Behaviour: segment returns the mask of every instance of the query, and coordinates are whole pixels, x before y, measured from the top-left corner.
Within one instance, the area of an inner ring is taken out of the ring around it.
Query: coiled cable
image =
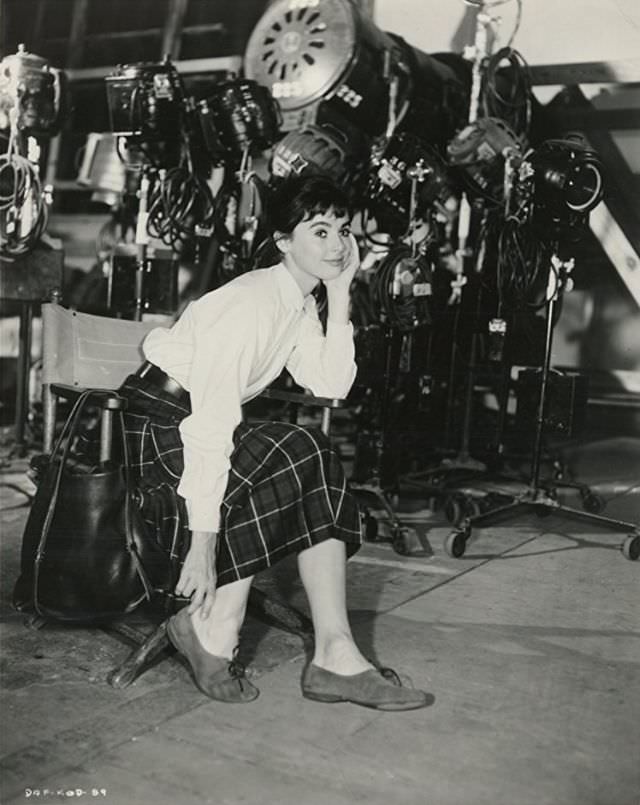
[[[8,261],[25,254],[34,248],[47,226],[50,191],[42,186],[38,165],[19,154],[14,140],[10,138],[8,151],[0,156],[0,255]]]
[[[410,247],[402,245],[392,249],[379,264],[372,280],[372,294],[374,303],[378,308],[382,321],[402,332],[410,331],[420,324],[430,323],[431,319],[428,301],[430,297],[431,273],[427,260],[422,256],[414,256]]]
[[[528,134],[531,121],[533,99],[531,78],[527,63],[519,52],[509,47],[505,47],[500,49],[488,59],[483,77],[482,98],[484,116],[501,118],[520,136]]]
[[[213,227],[214,209],[214,200],[212,192],[206,180],[188,169],[185,164],[168,170],[160,170],[152,185],[150,195],[147,228],[149,234],[159,239],[166,245],[174,249],[190,238],[205,233]]]

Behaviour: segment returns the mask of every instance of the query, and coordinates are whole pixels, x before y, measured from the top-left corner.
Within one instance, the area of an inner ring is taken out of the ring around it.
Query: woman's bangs
[[[338,219],[344,217],[350,218],[350,211],[346,205],[332,200],[317,200],[306,212],[302,220],[307,221],[321,215],[329,214]]]

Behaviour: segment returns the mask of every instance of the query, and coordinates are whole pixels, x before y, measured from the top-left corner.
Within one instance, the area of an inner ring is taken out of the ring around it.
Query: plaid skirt
[[[290,554],[299,552],[332,537],[346,542],[347,556],[353,555],[362,543],[359,511],[355,500],[348,490],[340,460],[321,431],[288,423],[261,422],[255,424],[239,423],[233,434],[234,449],[230,458],[229,478],[221,509],[221,521],[217,545],[216,569],[218,586],[256,574]],[[131,461],[144,517],[158,541],[180,562],[188,550],[190,538],[184,500],[175,492],[183,471],[183,447],[178,427],[180,421],[191,412],[175,398],[143,378],[131,374],[118,392],[128,400],[124,419]]]

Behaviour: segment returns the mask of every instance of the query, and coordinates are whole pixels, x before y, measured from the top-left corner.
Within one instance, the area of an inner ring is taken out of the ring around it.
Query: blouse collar
[[[274,267],[274,271],[280,290],[282,298],[286,305],[300,311],[304,308],[306,301],[301,289],[284,264],[281,263]]]

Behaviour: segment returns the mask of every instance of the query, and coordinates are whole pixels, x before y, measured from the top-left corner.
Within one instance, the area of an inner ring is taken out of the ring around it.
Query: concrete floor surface
[[[112,805],[348,805],[361,802],[371,805],[640,805],[640,563],[627,561],[619,550],[623,535],[557,518],[522,518],[480,531],[461,560],[446,556],[442,542],[450,529],[439,512],[411,511],[410,522],[426,533],[434,555],[402,558],[385,543],[368,543],[349,565],[349,602],[354,631],[365,652],[436,695],[433,707],[405,713],[382,713],[351,705],[325,705],[302,699],[299,682],[306,658],[299,638],[248,620],[242,642],[261,695],[255,703],[234,706],[209,701],[196,690],[185,668],[173,658],[162,661],[125,690],[113,690],[105,680],[110,669],[127,654],[127,648],[104,632],[51,626],[39,631],[25,628],[24,617],[10,609],[10,600],[26,513],[21,466],[14,463],[2,473],[0,634],[2,645],[0,764],[0,801],[5,805],[32,801],[104,801]],[[639,441],[608,440],[573,455],[574,464],[608,501],[607,515],[640,521],[637,492]],[[260,582],[305,610],[306,602],[291,562],[284,562]]]

